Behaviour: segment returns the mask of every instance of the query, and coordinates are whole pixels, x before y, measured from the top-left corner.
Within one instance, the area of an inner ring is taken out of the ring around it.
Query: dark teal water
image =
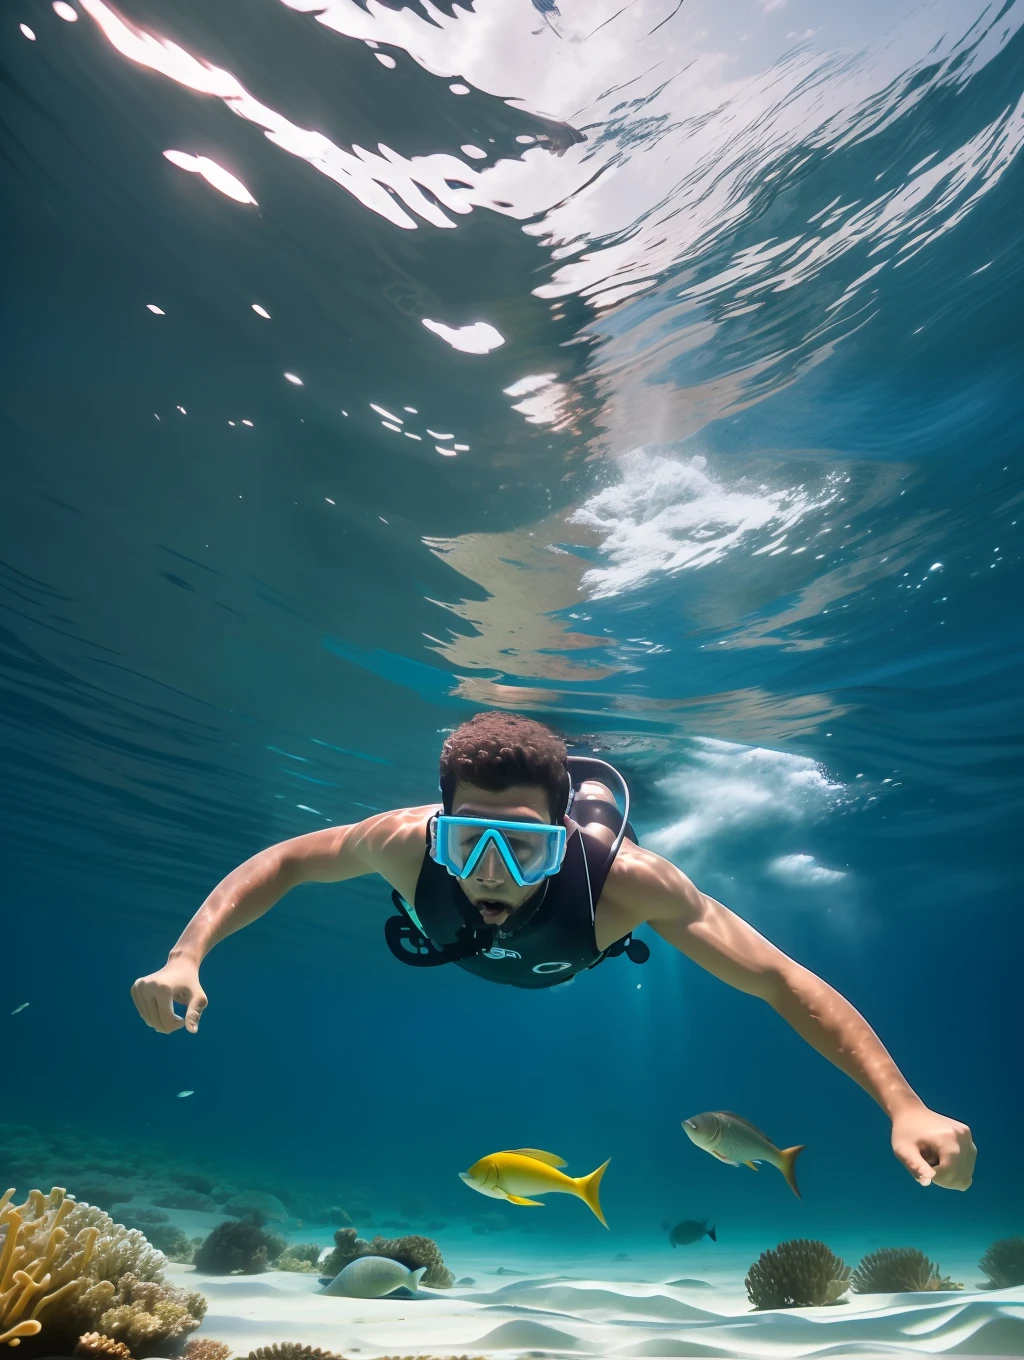
[[[388,1207],[412,1192],[436,1214],[471,1217],[482,1208],[455,1173],[498,1146],[551,1146],[581,1171],[614,1155],[603,1198],[615,1230],[657,1238],[661,1219],[710,1215],[727,1231],[816,1236],[863,1224],[918,1243],[1020,1233],[1022,670],[1021,588],[1024,44],[1022,3],[710,4],[562,5],[555,35],[526,0],[440,8],[305,0],[76,1],[72,23],[38,0],[12,0],[0,25],[4,241],[2,414],[3,766],[2,1119],[164,1147],[278,1183],[337,1181]],[[980,1156],[969,1194],[919,1189],[892,1157],[883,1115],[759,1002],[729,990],[657,940],[646,968],[618,960],[550,995],[515,994],[446,968],[422,975],[393,962],[381,939],[389,898],[380,881],[300,891],[212,955],[202,973],[211,1002],[198,1037],[158,1037],[137,1020],[127,989],[156,966],[211,886],[267,843],[432,796],[445,731],[488,705],[530,713],[621,766],[631,782],[640,837],[852,999],[929,1105],[972,1125]],[[799,1204],[776,1175],[719,1168],[682,1137],[682,1116],[722,1106],[741,1111],[785,1143],[806,1142]],[[547,1233],[602,1233],[568,1200],[548,1208]],[[456,348],[423,320],[472,331],[482,353]]]

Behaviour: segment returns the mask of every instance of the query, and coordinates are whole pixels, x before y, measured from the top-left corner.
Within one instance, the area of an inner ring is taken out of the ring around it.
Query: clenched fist
[[[200,1018],[207,1004],[207,998],[200,984],[198,966],[191,961],[179,959],[169,961],[165,966],[151,974],[136,980],[131,989],[132,998],[140,1015],[147,1024],[160,1033],[168,1034],[183,1027],[193,1034],[197,1031]],[[186,1013],[184,1019],[175,1012],[173,1002],[186,1005]]]

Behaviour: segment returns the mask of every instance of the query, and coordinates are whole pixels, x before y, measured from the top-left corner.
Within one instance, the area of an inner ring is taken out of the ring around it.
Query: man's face
[[[551,815],[548,794],[543,788],[531,785],[512,786],[500,791],[489,791],[460,780],[456,784],[452,804],[452,815],[498,820],[551,825]],[[510,914],[537,891],[536,885],[520,887],[510,875],[501,856],[493,845],[489,844],[468,879],[458,881],[462,890],[487,925],[500,926],[508,920]]]

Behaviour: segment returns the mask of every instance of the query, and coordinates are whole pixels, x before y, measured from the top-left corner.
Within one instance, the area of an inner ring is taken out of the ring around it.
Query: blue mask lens
[[[518,886],[532,886],[558,872],[565,854],[566,834],[564,826],[452,816],[439,814],[434,818],[431,829],[431,856],[456,878],[466,879],[473,874],[489,846],[493,846],[509,874]]]

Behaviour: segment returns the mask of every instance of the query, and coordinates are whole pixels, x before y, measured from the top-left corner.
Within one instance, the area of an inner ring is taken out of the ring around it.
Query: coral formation
[[[358,1237],[355,1228],[346,1226],[336,1230],[334,1234],[335,1247],[324,1261],[321,1268],[324,1275],[336,1276],[342,1269],[359,1255],[368,1254],[368,1242]]]
[[[144,1360],[148,1357],[163,1355],[178,1348],[180,1341],[201,1324],[206,1312],[206,1300],[198,1292],[187,1292],[172,1285],[156,1281],[144,1281],[126,1274],[118,1280],[115,1294],[108,1307],[98,1318],[98,1327],[107,1336],[125,1343],[135,1360]]]
[[[979,1264],[980,1269],[988,1276],[992,1286],[996,1288],[1003,1288],[1024,1284],[1024,1237],[1015,1236],[1010,1238],[996,1240],[988,1247]]]
[[[113,1342],[123,1342],[139,1360],[180,1339],[199,1325],[207,1305],[200,1294],[187,1294],[163,1283],[159,1272],[166,1259],[138,1231],[113,1222],[103,1210],[77,1202],[56,1186],[48,1195],[34,1189],[23,1204],[13,1205],[11,1190],[0,1201],[0,1341],[10,1344],[34,1337],[29,1348],[35,1353],[70,1355],[82,1335],[97,1332]]]
[[[261,1347],[249,1353],[247,1360],[342,1360],[342,1358],[334,1353],[311,1347],[301,1343],[293,1342],[291,1343],[277,1343],[269,1347]]]
[[[217,1226],[202,1242],[195,1251],[194,1262],[197,1270],[209,1274],[229,1274],[233,1273],[254,1274],[265,1270],[270,1262],[282,1254],[285,1247],[284,1240],[275,1234],[265,1231],[258,1216],[251,1215],[245,1218],[228,1220]]]
[[[80,1337],[74,1351],[74,1356],[94,1358],[109,1356],[115,1357],[115,1360],[132,1360],[131,1353],[128,1347],[123,1343],[97,1332],[87,1332]]]
[[[850,1281],[853,1290],[858,1293],[882,1293],[963,1289],[963,1285],[940,1275],[938,1266],[930,1261],[921,1251],[913,1248],[885,1248],[864,1257],[852,1273]]]
[[[322,1250],[317,1244],[309,1243],[289,1244],[286,1249],[273,1263],[275,1269],[296,1272],[312,1273],[318,1270],[318,1261]]]
[[[341,1228],[334,1233],[335,1248],[321,1266],[322,1274],[334,1277],[347,1265],[358,1257],[369,1255],[383,1256],[397,1261],[411,1270],[427,1267],[421,1283],[434,1288],[449,1288],[454,1282],[454,1275],[445,1267],[440,1250],[432,1239],[417,1234],[391,1239],[375,1236],[370,1242],[357,1237],[355,1228]]]
[[[62,1224],[74,1207],[74,1202],[65,1199],[63,1191],[53,1190],[48,1198],[34,1190],[22,1205],[12,1204],[14,1189],[9,1189],[0,1200],[0,1344],[19,1345],[23,1338],[39,1335],[43,1327],[38,1314],[63,1304],[67,1310],[86,1288],[86,1274],[100,1234],[96,1228],[83,1231],[80,1241],[72,1238]]]
[[[211,1338],[193,1338],[186,1344],[183,1354],[185,1360],[227,1360],[231,1353],[231,1347],[226,1343],[217,1341]]]
[[[781,1243],[776,1249],[763,1252],[749,1270],[745,1280],[747,1294],[755,1309],[813,1306],[836,1304],[849,1287],[851,1269],[821,1241],[797,1239]]]
[[[145,1234],[153,1246],[163,1253],[169,1261],[188,1264],[192,1261],[196,1245],[201,1242],[203,1238],[189,1239],[183,1231],[175,1225],[158,1223],[145,1227]],[[125,1227],[135,1227],[139,1221],[137,1217],[131,1216]]]

